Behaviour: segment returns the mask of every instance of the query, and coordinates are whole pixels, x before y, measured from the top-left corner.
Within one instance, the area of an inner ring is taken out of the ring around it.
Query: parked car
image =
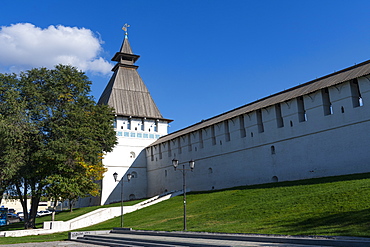
[[[37,214],[38,218],[39,217],[52,214],[52,212],[48,210],[44,210],[46,211],[39,211]]]
[[[24,219],[24,213],[23,212],[19,212],[16,214],[20,219],[22,222]]]
[[[7,217],[8,219],[8,221],[11,225],[11,223],[20,222],[21,220],[21,218],[17,216],[18,215],[12,213],[8,213]]]

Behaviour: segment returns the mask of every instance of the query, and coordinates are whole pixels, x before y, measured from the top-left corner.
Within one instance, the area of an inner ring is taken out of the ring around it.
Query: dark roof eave
[[[120,52],[116,52],[112,59],[111,60],[111,61],[115,61],[119,62],[121,57],[130,58],[132,58],[129,60],[131,60],[135,63],[140,57],[140,55],[131,54]]]
[[[134,69],[138,69],[139,66],[135,65],[126,64],[118,63],[112,68],[111,72],[112,70],[113,72],[115,71],[120,67],[130,68]]]
[[[142,118],[149,119],[158,120],[167,121],[169,123],[175,120],[168,119],[161,117],[154,117],[142,116],[138,116],[130,115],[130,116],[126,114],[115,113],[114,112],[115,116],[124,117],[138,118]]]

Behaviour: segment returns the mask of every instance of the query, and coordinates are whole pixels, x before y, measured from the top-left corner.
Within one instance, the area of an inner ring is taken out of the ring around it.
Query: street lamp
[[[183,219],[184,231],[188,230],[187,229],[186,214],[186,171],[189,171],[189,169],[185,169],[185,163],[183,163],[183,167],[182,169],[178,169],[181,171],[183,175],[183,204],[184,212]],[[179,162],[177,159],[173,159],[172,161],[172,165],[174,166],[175,171],[176,171],[179,164]],[[193,171],[195,165],[195,161],[194,160],[190,160],[189,163],[190,171]]]
[[[117,179],[118,175],[115,171],[115,173],[113,175],[115,182],[118,182],[122,181],[121,184],[121,228],[123,228],[123,185],[124,181],[123,178],[125,177],[123,177],[119,180]],[[132,177],[132,174],[128,173],[127,175],[127,179],[129,183]]]

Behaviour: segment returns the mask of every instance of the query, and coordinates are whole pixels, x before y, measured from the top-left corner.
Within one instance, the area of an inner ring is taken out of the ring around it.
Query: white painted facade
[[[122,176],[124,176],[123,182],[124,192],[123,194],[124,200],[128,200],[138,198],[143,198],[147,197],[147,171],[145,154],[143,151],[146,147],[155,141],[160,137],[167,134],[168,123],[164,121],[158,120],[141,118],[117,117],[115,127],[118,141],[118,145],[114,149],[114,151],[105,155],[103,162],[107,170],[103,179],[102,188],[101,204],[111,204],[109,203],[120,201],[122,181],[121,181],[118,183],[114,181],[113,174],[116,172],[122,180]],[[127,176],[128,172],[132,175],[132,179],[128,183]]]

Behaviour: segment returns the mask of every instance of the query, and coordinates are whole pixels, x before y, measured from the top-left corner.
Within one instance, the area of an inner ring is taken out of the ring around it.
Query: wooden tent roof
[[[134,65],[134,64],[140,56],[133,54],[130,44],[126,35],[121,48],[120,52],[117,52],[112,59],[112,61],[116,61],[117,63],[112,70],[114,73],[102,94],[98,102],[100,104],[106,104],[114,108],[117,115],[121,116],[142,117],[156,119],[160,119],[168,121],[172,121],[173,120],[164,119],[161,114],[142,79],[137,71],[138,66]]]

